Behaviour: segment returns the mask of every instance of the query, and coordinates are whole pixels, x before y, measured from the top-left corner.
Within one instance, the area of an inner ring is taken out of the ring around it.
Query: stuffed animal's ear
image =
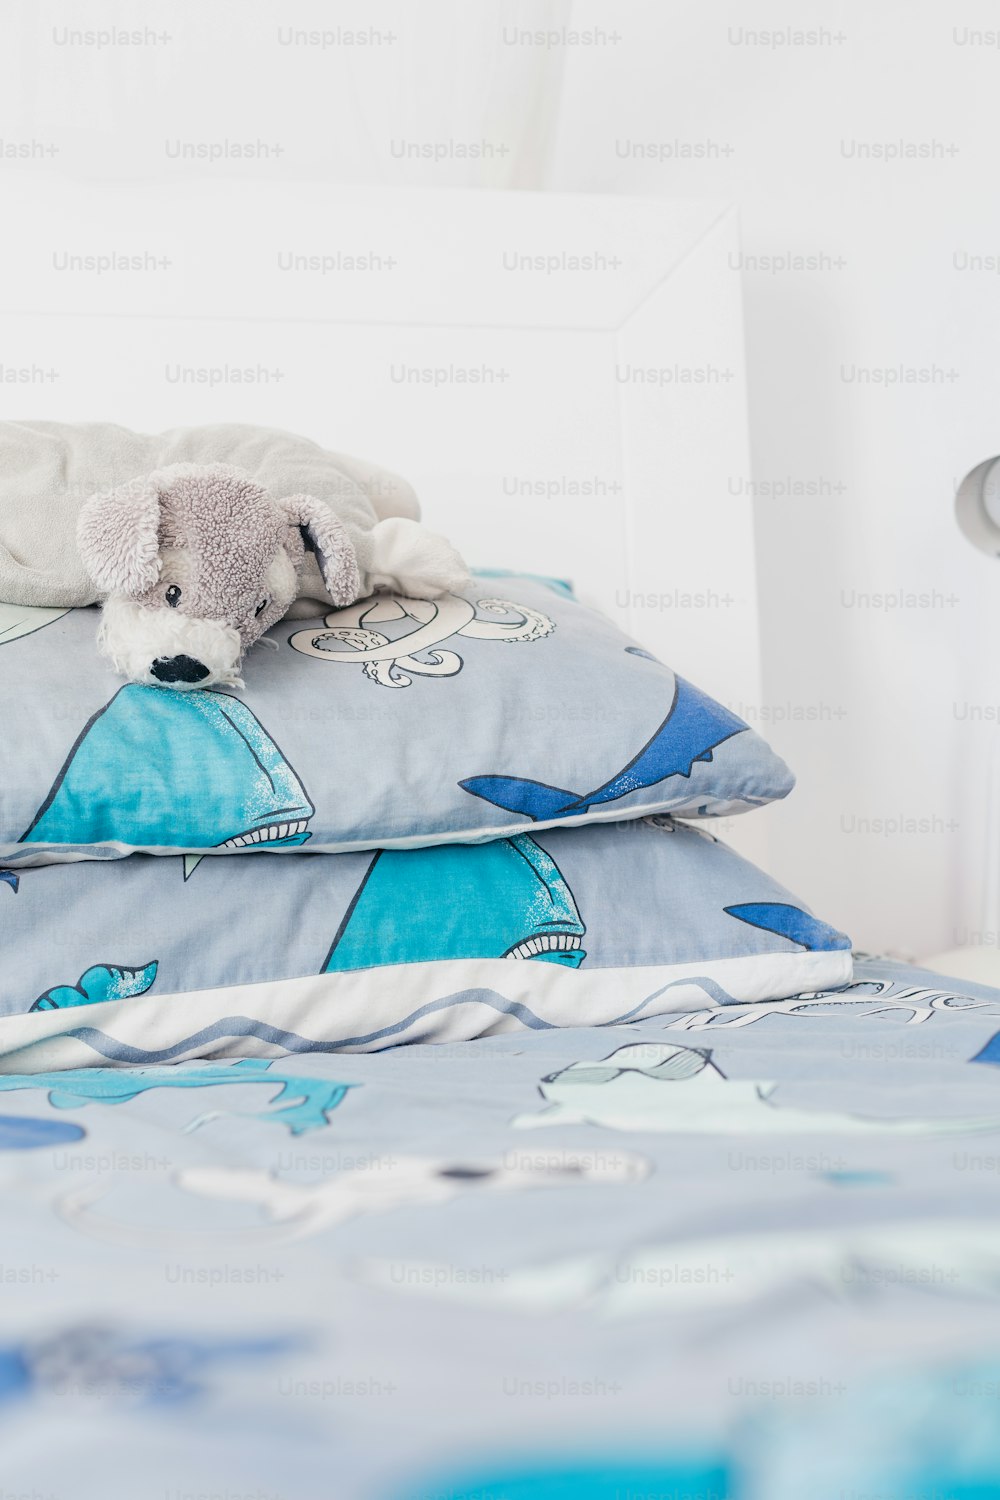
[[[160,520],[160,493],[153,476],[145,476],[128,482],[110,491],[92,496],[82,506],[78,517],[77,538],[80,555],[88,574],[102,591],[111,594],[139,595],[152,586],[159,578],[158,535]]]
[[[294,495],[278,501],[292,526],[298,528],[306,551],[314,552],[327,591],[336,607],[348,606],[361,596],[361,581],[356,552],[344,526],[331,508],[323,502],[306,495]]]

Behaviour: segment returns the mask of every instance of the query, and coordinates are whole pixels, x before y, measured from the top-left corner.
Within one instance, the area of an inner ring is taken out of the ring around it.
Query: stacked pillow
[[[377,596],[313,621],[285,622],[271,634],[279,650],[256,649],[247,662],[245,693],[121,684],[95,652],[95,613],[76,609],[4,650],[4,735],[0,741],[0,858],[12,867],[65,859],[108,858],[135,852],[190,853],[307,849],[324,853],[485,841],[533,830],[662,814],[704,819],[746,810],[786,795],[794,782],[786,766],[743,721],[626,639],[611,622],[576,602],[566,584],[530,578],[479,577],[465,594],[428,602]]]
[[[784,763],[748,725],[576,600],[565,582],[529,576],[478,574],[464,593],[429,602],[379,596],[313,620],[284,621],[246,660],[244,693],[122,685],[95,652],[96,612],[0,606],[4,733],[0,737],[0,903],[4,936],[0,1002],[9,1046],[40,1036],[80,1034],[81,1005],[105,1055],[178,1056],[259,1047],[378,1047],[402,1040],[474,1035],[518,1025],[602,1024],[671,1009],[775,998],[844,985],[851,979],[849,941],[705,831],[713,818],[754,809],[790,792],[794,780]]]

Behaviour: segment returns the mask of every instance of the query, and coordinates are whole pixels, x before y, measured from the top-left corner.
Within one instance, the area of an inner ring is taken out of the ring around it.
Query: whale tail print
[[[689,777],[696,762],[711,762],[715,748],[748,727],[743,721],[680,677],[675,678],[674,697],[667,715],[650,740],[627,765],[610,780],[590,793],[577,793],[529,779],[498,775],[482,775],[460,781],[461,788],[506,810],[540,821],[583,814],[594,806],[608,803],[677,775]]]
[[[90,968],[82,975],[75,986],[63,985],[53,987],[35,1000],[30,1010],[35,1011],[67,1008],[129,998],[143,994],[150,989],[156,978],[158,964],[155,960],[148,964],[135,967],[97,965]]]

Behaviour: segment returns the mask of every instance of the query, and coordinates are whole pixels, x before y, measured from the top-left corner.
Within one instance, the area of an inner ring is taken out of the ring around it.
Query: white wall
[[[616,31],[620,40],[567,49],[558,147],[549,181],[555,188],[731,197],[741,205],[746,312],[754,476],[759,485],[790,480],[806,491],[791,498],[749,498],[734,475],[732,507],[756,506],[766,711],[805,717],[771,726],[771,737],[800,774],[790,802],[770,813],[772,869],[863,945],[921,954],[956,946],[979,922],[987,761],[999,741],[1000,566],[973,552],[952,523],[953,484],[975,461],[1000,449],[1000,396],[996,356],[1000,317],[1000,199],[996,173],[1000,115],[1000,15],[986,4],[903,0],[823,6],[794,0],[598,4],[577,0],[575,22]],[[755,29],[813,31],[812,44],[750,45],[745,34]],[[853,373],[903,367],[918,384],[861,385]],[[858,146],[901,143],[920,154],[898,160],[859,159]],[[859,606],[859,596],[902,592],[918,596],[897,610]],[[813,256],[812,269],[774,270],[754,257]],[[959,269],[965,253],[993,257],[989,272]],[[976,27],[992,32],[992,46],[958,44]],[[637,158],[635,143],[662,148],[663,161]],[[985,708],[993,722],[969,722]]]
[[[1000,275],[957,268],[963,254],[1000,257],[1000,205],[994,160],[1000,135],[1000,47],[958,44],[971,30],[1000,28],[987,5],[882,0],[882,5],[684,0],[423,0],[423,4],[252,0],[7,0],[0,57],[1,163],[102,178],[243,177],[582,190],[737,200],[742,210],[747,265],[732,268],[745,284],[755,482],[820,489],[786,499],[746,493],[750,474],[731,475],[733,511],[755,507],[763,617],[765,702],[745,708],[803,719],[763,725],[801,776],[792,801],[768,814],[774,872],[865,945],[921,953],[952,946],[979,923],[986,765],[1000,731],[1000,690],[991,649],[1000,625],[1000,569],[971,551],[951,522],[953,481],[1000,445],[1000,400],[994,358]],[[593,27],[594,35],[554,45],[511,42],[512,27]],[[927,378],[909,386],[860,385],[850,374],[904,368]],[[64,39],[111,26],[140,33],[138,45]],[[778,47],[747,42],[753,28],[819,33]],[[904,142],[912,160],[859,160],[856,147]],[[769,271],[752,257],[816,256],[818,268]],[[915,594],[905,609],[857,607],[859,594]],[[177,144],[230,152],[224,161],[176,159]],[[318,42],[283,44],[278,28],[333,33]],[[441,157],[400,157],[400,143]],[[6,287],[0,301],[16,308],[19,289]],[[637,143],[664,159],[638,159]]]
[[[525,20],[549,28],[566,22],[571,0],[308,0],[5,0],[0,19],[0,128],[8,142],[40,142],[39,164],[96,178],[250,177],[432,186],[530,187],[538,184],[558,104],[562,51],[504,46],[504,29]]]

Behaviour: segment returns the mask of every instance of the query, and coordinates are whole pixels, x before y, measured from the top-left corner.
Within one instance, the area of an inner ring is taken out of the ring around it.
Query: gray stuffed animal
[[[98,638],[100,648],[126,680],[187,690],[216,684],[239,685],[243,654],[304,595],[341,608],[381,588],[426,600],[462,587],[469,577],[464,562],[451,545],[412,520],[396,517],[364,527],[340,518],[329,503],[301,494],[276,500],[242,470],[222,464],[175,464],[91,498],[81,507],[77,535],[81,558],[104,599]]]

